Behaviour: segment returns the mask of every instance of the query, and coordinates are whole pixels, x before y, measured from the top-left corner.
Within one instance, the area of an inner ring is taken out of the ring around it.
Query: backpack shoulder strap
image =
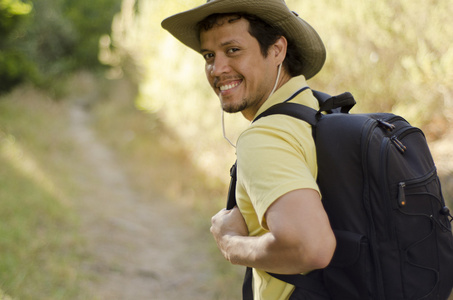
[[[323,283],[322,277],[322,273],[318,272],[322,270],[314,270],[306,275],[296,274],[292,275],[288,275],[269,273],[268,274],[280,280],[295,286],[296,288],[320,295],[327,296],[328,298],[328,293]],[[321,299],[326,299],[325,297]]]
[[[315,109],[305,106],[301,104],[288,102],[282,102],[284,103],[279,103],[271,107],[265,111],[255,118],[253,122],[255,122],[259,119],[266,116],[277,114],[282,114],[298,118],[307,122],[313,126],[317,123],[317,119],[316,115],[319,113]]]
[[[254,122],[263,117],[276,114],[282,114],[294,117],[305,121],[314,127],[322,115],[321,112],[332,113],[348,113],[350,110],[356,103],[352,95],[348,92],[336,96],[332,96],[318,91],[313,91],[313,93],[320,105],[320,109],[317,111],[314,109],[304,105],[287,101],[274,105],[256,117],[253,122]]]
[[[329,95],[316,91],[313,93],[320,103],[320,110],[318,111],[329,113],[327,114],[334,113],[348,113],[352,109],[356,102],[354,98],[351,93],[347,92],[334,96],[332,96],[326,99],[325,95],[329,96]]]
[[[282,103],[277,104],[266,110],[253,120],[254,122],[263,117],[275,114],[282,114],[291,116],[305,121],[314,127],[321,116],[321,112],[333,113],[340,112],[348,112],[354,106],[355,102],[351,94],[347,93],[332,97],[328,94],[313,90],[313,94],[320,104],[319,112],[312,108],[296,103],[288,102],[290,99]],[[309,276],[297,275],[286,275],[270,274],[273,276],[303,289],[315,291],[319,293],[324,290],[322,283],[315,279]],[[237,176],[237,161],[231,168],[230,173],[231,179],[228,194],[227,205],[227,209],[232,209],[236,204],[236,199],[235,195]],[[252,281],[252,269],[247,267],[243,285],[243,300],[253,300]],[[302,88],[300,92],[308,88]]]
[[[236,201],[235,190],[236,192],[237,172],[237,160],[233,165],[230,170],[230,183],[228,193],[226,208],[227,210],[231,210],[232,209],[237,205]]]

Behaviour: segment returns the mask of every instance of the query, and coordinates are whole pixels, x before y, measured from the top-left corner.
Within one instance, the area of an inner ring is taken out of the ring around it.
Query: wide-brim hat
[[[321,69],[324,64],[326,57],[326,51],[323,42],[315,30],[296,13],[290,10],[287,6],[284,0],[207,0],[207,3],[190,10],[179,13],[169,17],[162,21],[162,27],[167,30],[180,41],[187,46],[200,53],[200,41],[199,30],[197,24],[204,19],[212,14],[221,13],[246,13],[254,15],[258,17],[270,25],[275,27],[281,29],[288,41],[294,43],[298,51],[299,56],[298,59],[302,62],[303,66],[301,73],[308,79],[317,74]]]

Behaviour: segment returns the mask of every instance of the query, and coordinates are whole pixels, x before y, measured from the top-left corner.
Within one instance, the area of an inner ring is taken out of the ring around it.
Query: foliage
[[[453,33],[453,27],[448,19],[453,13],[453,2],[449,0],[432,1],[428,0],[414,2],[409,0],[398,1],[386,0],[378,3],[365,1],[359,3],[352,0],[334,2],[326,0],[314,1],[287,0],[288,5],[315,27],[326,44],[328,57],[324,70],[310,82],[312,87],[331,93],[340,93],[346,90],[352,91],[359,103],[355,111],[392,111],[403,115],[413,123],[423,128],[431,141],[444,139],[453,121],[453,112],[450,108],[453,100],[453,91],[450,83],[453,82],[453,49],[446,41]],[[203,61],[195,52],[185,47],[160,27],[160,22],[170,15],[202,4],[206,1],[155,1],[123,0],[122,12],[113,20],[112,35],[103,37],[101,57],[105,63],[112,65],[116,74],[121,74],[121,68],[130,70],[132,64],[135,68],[140,88],[137,106],[159,116],[169,127],[174,129],[185,142],[195,161],[213,175],[224,176],[227,166],[233,159],[234,150],[221,140],[218,102],[205,81],[203,71]],[[242,127],[247,125],[228,115],[226,133],[234,139]]]
[[[315,84],[331,92],[351,90],[358,100],[360,111],[390,111],[403,115],[416,125],[421,126],[432,140],[439,139],[446,133],[453,119],[453,112],[447,108],[452,105],[453,93],[451,83],[453,79],[453,71],[449,66],[453,65],[453,49],[444,41],[453,35],[453,27],[448,20],[453,12],[453,2],[448,0],[434,1],[427,0],[415,2],[407,0],[397,2],[388,0],[377,3],[349,1],[331,3],[327,6],[325,1],[299,3],[295,1],[288,1],[288,5],[293,5],[302,12],[307,11],[306,18],[318,31],[325,42],[328,52],[328,58],[325,68],[315,80]],[[320,14],[324,16],[322,21],[317,18]]]
[[[63,10],[65,18],[73,24],[76,40],[76,46],[74,50],[73,55],[75,62],[78,66],[83,66],[87,68],[94,66],[100,66],[98,55],[99,39],[102,35],[110,32],[111,24],[114,14],[120,10],[121,0],[99,0],[95,1],[87,0],[68,0],[63,2]]]
[[[10,87],[24,80],[29,74],[33,74],[33,67],[28,60],[22,53],[18,53],[9,47],[8,46],[8,40],[14,31],[26,17],[30,12],[32,8],[31,4],[21,2],[20,0],[0,0],[0,82],[0,93],[8,91]]]
[[[5,37],[11,32],[20,20],[22,16],[29,14],[32,8],[31,4],[21,2],[21,0],[0,0],[0,36]]]
[[[23,53],[17,52],[10,50],[5,51],[0,51],[0,93],[5,92],[10,90],[10,88],[24,81],[25,78],[33,78],[36,70],[34,66],[27,58]]]
[[[51,88],[54,80],[76,70],[83,69],[98,69],[102,67],[98,60],[99,39],[101,35],[109,32],[112,17],[120,8],[120,0],[98,0],[94,1],[88,0],[79,1],[47,0],[33,1],[33,10],[30,12],[32,6],[15,0],[1,0],[0,9],[0,33],[2,33],[3,27],[7,28],[8,33],[0,43],[0,74],[0,93],[9,91],[13,86],[21,82],[30,81],[42,87]],[[9,17],[13,12],[22,14],[22,19]],[[6,9],[2,9],[4,3],[9,3]]]
[[[326,45],[328,57],[325,67],[310,83],[313,88],[332,93],[340,93],[346,90],[351,91],[359,102],[355,112],[390,111],[401,114],[414,124],[422,127],[432,142],[448,138],[448,130],[453,122],[453,111],[449,108],[453,103],[453,68],[453,48],[446,42],[453,34],[453,27],[449,19],[453,12],[453,2],[449,0],[432,1],[428,0],[418,1],[404,0],[396,2],[391,0],[377,2],[349,0],[334,2],[328,0],[310,1],[287,0],[288,5],[316,28]],[[227,165],[234,160],[234,150],[221,140],[220,116],[217,99],[209,89],[203,74],[203,62],[199,55],[184,46],[160,27],[160,21],[170,15],[202,4],[206,1],[166,1],[124,0],[121,13],[114,20],[111,37],[103,37],[103,61],[112,65],[118,74],[121,67],[137,66],[140,88],[137,106],[157,115],[185,141],[187,148],[192,154],[194,160],[212,174],[225,177]],[[227,120],[227,134],[235,138],[238,132],[245,124],[238,125],[239,119]]]
[[[35,1],[34,8],[29,24],[24,29],[23,37],[17,40],[17,46],[28,55],[29,59],[33,61],[39,71],[41,78],[44,82],[73,69],[75,65],[73,54],[77,44],[77,41],[75,37],[76,33],[74,26],[64,15],[63,8],[59,0],[50,0],[46,1]]]

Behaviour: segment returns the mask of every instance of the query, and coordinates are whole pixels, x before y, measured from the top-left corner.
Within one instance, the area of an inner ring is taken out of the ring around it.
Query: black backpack
[[[263,117],[275,114],[285,114],[305,121],[312,125],[318,160],[318,183],[323,199],[323,203],[337,240],[337,246],[333,259],[327,268],[311,272],[308,276],[270,274],[297,287],[290,299],[306,299],[296,294],[307,289],[325,289],[332,299],[344,300],[385,299],[389,300],[416,299],[447,299],[453,287],[453,239],[450,222],[453,218],[445,204],[435,166],[423,133],[420,129],[413,127],[401,117],[390,113],[360,114],[348,114],[355,101],[350,93],[332,97],[320,92],[313,91],[321,106],[319,111],[296,103],[284,102],[273,106],[257,117],[254,122]],[[235,204],[236,165],[231,170],[232,177],[227,206],[230,210]],[[252,299],[251,280],[251,269],[248,268],[244,279],[243,294],[244,299]]]

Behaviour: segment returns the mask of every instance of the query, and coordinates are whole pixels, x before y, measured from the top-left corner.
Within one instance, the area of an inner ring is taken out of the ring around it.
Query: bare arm
[[[303,273],[327,266],[331,259],[336,245],[335,239],[318,193],[310,189],[300,189],[288,193],[279,198],[270,206],[265,215],[269,232],[261,236],[249,238],[246,225],[237,207],[230,211],[223,210],[213,217],[211,231],[223,255],[232,263],[252,267],[270,272],[282,274],[290,274]]]

